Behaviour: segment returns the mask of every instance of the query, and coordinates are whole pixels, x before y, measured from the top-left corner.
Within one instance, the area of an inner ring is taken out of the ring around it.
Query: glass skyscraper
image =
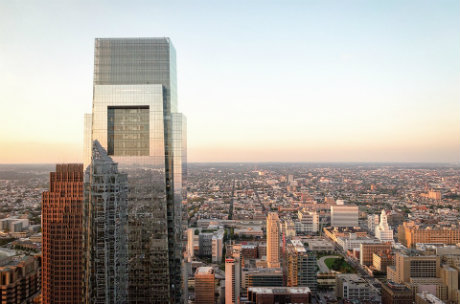
[[[186,170],[186,119],[177,109],[176,64],[175,50],[169,38],[99,38],[95,43],[93,102],[92,116],[85,116],[85,167],[91,163],[91,142],[97,141],[118,166],[119,172],[127,174],[128,192],[128,298],[130,303],[179,303],[181,299],[182,227],[182,201],[185,197],[184,178]]]
[[[96,139],[92,147],[92,161],[85,174],[85,205],[83,222],[85,226],[84,241],[85,260],[84,267],[84,303],[91,304],[120,304],[128,302],[127,243],[127,230],[128,226],[127,213],[127,194],[128,190],[127,175],[123,173],[119,173],[117,164],[109,156]]]

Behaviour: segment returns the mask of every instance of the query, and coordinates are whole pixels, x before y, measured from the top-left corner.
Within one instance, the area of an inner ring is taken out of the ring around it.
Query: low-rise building
[[[339,274],[336,279],[336,294],[337,298],[346,299],[370,300],[374,296],[373,287],[365,280],[359,276],[355,274]]]
[[[247,295],[248,299],[248,304],[267,304],[286,303],[307,304],[311,303],[311,290],[307,287],[252,287],[248,289]]]

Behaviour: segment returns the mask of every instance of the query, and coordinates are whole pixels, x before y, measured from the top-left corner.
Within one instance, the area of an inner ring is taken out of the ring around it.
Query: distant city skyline
[[[85,1],[43,1],[36,3],[32,1],[4,2],[0,3],[0,99],[2,105],[0,135],[0,163],[46,163],[83,162],[83,114],[91,112],[94,39],[98,37],[171,37],[177,50],[179,112],[188,113],[188,162],[460,162],[460,22],[458,1],[293,1],[287,2],[265,1],[199,2]]]

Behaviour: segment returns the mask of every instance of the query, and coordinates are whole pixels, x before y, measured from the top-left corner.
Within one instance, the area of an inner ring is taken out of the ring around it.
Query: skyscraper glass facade
[[[105,38],[95,40],[94,90],[91,135],[92,140],[98,140],[108,154],[118,165],[119,171],[128,174],[128,260],[129,286],[128,297],[130,303],[179,303],[181,290],[182,222],[181,203],[186,194],[183,186],[186,164],[185,118],[177,109],[175,50],[168,38]],[[90,159],[85,159],[86,166]]]
[[[84,240],[85,257],[84,270],[84,303],[92,304],[128,303],[128,276],[127,269],[128,265],[127,242],[127,198],[128,186],[126,174],[118,172],[118,167],[101,146],[98,141],[94,141],[92,151],[92,161],[85,173],[85,198],[84,223],[85,227]]]

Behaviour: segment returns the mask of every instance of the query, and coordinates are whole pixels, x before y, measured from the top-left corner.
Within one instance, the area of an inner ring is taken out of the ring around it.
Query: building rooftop
[[[5,248],[0,248],[0,261],[5,258],[17,255],[17,254],[16,250],[9,249]]]
[[[311,292],[310,288],[306,287],[250,287],[249,286],[248,291],[254,292],[260,294],[304,294],[311,293]]]
[[[213,274],[214,272],[213,268],[211,267],[201,267],[197,268],[195,275],[196,274],[200,275],[209,274]]]
[[[290,241],[292,242],[291,243],[294,247],[296,251],[297,252],[299,253],[306,252],[306,250],[302,242],[300,241],[302,240],[294,239]]]
[[[444,302],[432,294],[424,291],[425,292],[419,293],[417,293],[417,296],[429,303],[434,304],[442,304],[446,303]]]
[[[350,283],[356,285],[360,285],[361,287],[370,286],[370,284],[364,279],[356,274],[340,274],[338,278],[344,282]]]

